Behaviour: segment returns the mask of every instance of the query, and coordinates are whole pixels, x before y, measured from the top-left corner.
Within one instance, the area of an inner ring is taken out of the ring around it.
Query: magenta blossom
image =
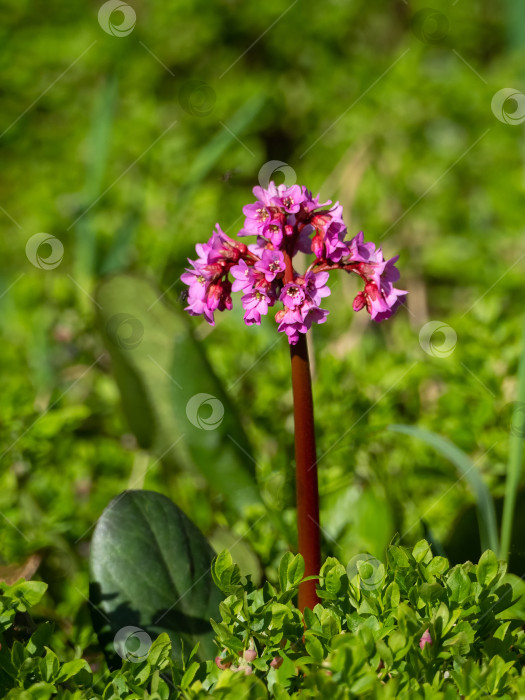
[[[231,292],[241,291],[245,324],[258,324],[271,307],[280,301],[283,306],[275,315],[278,331],[286,334],[291,345],[297,343],[301,334],[305,334],[314,323],[324,323],[329,312],[321,308],[322,299],[329,295],[328,279],[331,271],[340,270],[356,274],[364,281],[364,289],[354,298],[353,307],[356,312],[365,307],[373,320],[378,322],[389,318],[403,301],[407,292],[393,287],[400,275],[395,265],[397,257],[385,261],[381,250],[372,243],[365,243],[362,232],[348,240],[341,206],[330,201],[323,203],[303,186],[288,187],[270,182],[267,188],[255,187],[253,191],[257,201],[244,207],[245,223],[238,236],[256,236],[256,242],[248,246],[227,236],[218,224],[209,242],[196,245],[197,258],[180,278],[188,286],[186,310],[192,315],[203,315],[210,324],[214,325],[214,312],[232,308]],[[315,259],[302,275],[294,269],[292,260],[298,252],[313,254]]]
[[[428,644],[432,645],[433,641],[430,634],[429,629],[426,629],[422,636],[421,637],[419,643],[420,648],[423,650],[426,644]]]

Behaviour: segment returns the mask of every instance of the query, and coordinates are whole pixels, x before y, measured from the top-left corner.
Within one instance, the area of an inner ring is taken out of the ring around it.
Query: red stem
[[[298,537],[298,550],[305,560],[305,576],[318,576],[321,564],[319,504],[317,467],[312,390],[310,368],[305,334],[300,334],[298,344],[290,346],[293,396],[294,403],[295,441],[297,515]],[[306,606],[311,609],[319,602],[316,592],[317,580],[310,580],[299,585],[298,606],[302,612]],[[293,270],[290,256],[285,254],[286,269],[285,276],[285,284],[293,280]]]

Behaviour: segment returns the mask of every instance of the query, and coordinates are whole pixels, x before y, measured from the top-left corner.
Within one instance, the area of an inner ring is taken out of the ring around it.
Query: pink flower
[[[305,299],[305,292],[304,287],[296,282],[285,284],[279,298],[288,309],[294,309],[301,306]]]
[[[247,265],[244,259],[241,259],[237,265],[231,267],[230,272],[234,278],[234,282],[232,284],[232,292],[242,291],[247,292],[252,290],[255,279],[253,268]]]
[[[426,644],[428,644],[432,645],[433,641],[430,634],[429,629],[427,628],[421,637],[419,643],[420,648],[423,650]]]
[[[304,286],[306,299],[312,304],[316,306],[320,306],[322,298],[329,296],[331,292],[327,285],[329,274],[327,271],[314,273],[310,271],[306,273]]]
[[[282,209],[287,213],[291,214],[299,211],[301,205],[305,198],[305,194],[300,186],[296,185],[288,188],[283,184],[277,187],[277,195],[273,197],[272,202],[278,207]]]
[[[381,249],[370,243],[365,243],[362,231],[351,240],[345,240],[347,234],[341,204],[328,201],[323,203],[304,187],[297,185],[289,187],[270,182],[267,188],[254,187],[255,203],[244,206],[245,223],[238,236],[254,235],[257,241],[248,246],[227,236],[217,224],[209,241],[196,246],[197,260],[189,260],[190,266],[180,278],[188,286],[186,310],[192,315],[202,315],[213,326],[215,312],[232,308],[231,292],[242,292],[242,304],[245,311],[244,320],[247,325],[260,324],[262,316],[279,300],[284,307],[276,313],[278,331],[286,334],[291,345],[297,343],[301,334],[305,334],[313,324],[325,322],[328,312],[321,308],[322,300],[330,294],[328,279],[331,271],[340,270],[356,274],[362,279],[364,287],[354,299],[353,308],[358,311],[365,307],[374,321],[389,319],[408,293],[393,286],[399,278],[395,257],[385,262]],[[303,274],[299,274],[290,263],[298,252],[315,255],[315,259]]]
[[[276,312],[275,320],[278,324],[279,322],[278,331],[286,333],[290,344],[296,344],[299,338],[299,334],[307,332],[308,328],[304,322],[302,314],[300,309],[287,309]]]
[[[266,281],[270,282],[274,280],[277,275],[285,270],[284,254],[278,250],[271,250],[267,249],[263,251],[260,261],[256,262],[254,267],[265,275]]]
[[[250,325],[255,324],[260,325],[261,314],[265,315],[268,311],[268,308],[271,303],[271,299],[263,292],[257,289],[243,296],[241,300],[244,308],[246,312],[244,316],[245,324]]]

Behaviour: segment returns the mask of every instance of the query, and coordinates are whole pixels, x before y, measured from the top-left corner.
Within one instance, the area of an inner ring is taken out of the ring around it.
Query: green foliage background
[[[101,278],[123,271],[151,280],[182,319],[179,276],[196,243],[208,239],[216,220],[233,236],[262,166],[272,159],[293,167],[299,183],[343,203],[349,232],[382,244],[387,257],[399,253],[403,287],[410,291],[408,308],[380,327],[350,309],[355,289],[350,278],[333,280],[329,321],[312,335],[325,554],[345,562],[364,550],[380,558],[395,532],[409,545],[425,534],[456,561],[479,555],[477,529],[456,521],[474,498],[449,462],[412,438],[386,431],[390,423],[417,424],[446,436],[471,455],[496,498],[503,492],[523,314],[525,142],[524,126],[500,123],[491,110],[492,95],[506,86],[525,92],[525,27],[518,0],[432,2],[449,27],[433,42],[431,25],[422,24],[424,2],[269,1],[265,3],[133,0],[137,26],[126,38],[107,35],[97,21],[98,2],[5,0],[2,15],[0,61],[2,81],[0,200],[0,261],[1,393],[0,554],[6,565],[20,562],[33,551],[42,554],[39,575],[50,584],[46,600],[64,633],[64,644],[87,644],[87,556],[92,527],[110,499],[125,488],[143,486],[169,495],[220,548],[234,544],[233,554],[246,569],[275,578],[276,561],[294,540],[293,426],[288,349],[270,317],[260,328],[245,328],[239,308],[222,316],[213,331],[195,319],[180,320],[196,333],[222,383],[230,392],[252,444],[257,480],[272,517],[260,506],[247,507],[241,517],[186,461],[176,469],[139,448],[125,419],[111,361],[102,340],[94,299]],[[26,242],[37,232],[48,232],[63,241],[64,259],[54,270],[36,269],[25,255]],[[450,324],[457,334],[457,347],[447,358],[428,356],[419,345],[419,329],[431,319]],[[207,88],[191,93],[192,81],[203,81]]]

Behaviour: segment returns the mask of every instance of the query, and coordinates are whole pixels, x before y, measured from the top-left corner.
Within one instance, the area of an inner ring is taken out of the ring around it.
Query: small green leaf
[[[324,656],[324,651],[322,643],[311,633],[307,632],[305,635],[305,646],[308,653],[317,663],[322,663]]]
[[[149,664],[153,667],[161,669],[165,666],[169,658],[172,646],[168,633],[161,633],[154,641],[148,653],[147,659]]]
[[[444,594],[445,590],[440,584],[436,582],[437,583],[424,583],[419,586],[418,592],[421,599],[426,603],[431,603],[439,599]]]
[[[450,600],[452,601],[461,603],[469,596],[471,589],[471,582],[469,576],[464,571],[461,565],[457,565],[452,569],[447,578],[446,583],[451,593]]]
[[[92,674],[91,669],[85,659],[76,659],[63,664],[56,679],[56,683],[62,683],[76,676],[81,675],[82,677],[81,683],[86,684],[90,682]]]
[[[396,581],[392,581],[388,586],[384,594],[384,605],[387,610],[396,608],[399,604],[400,600],[400,590],[398,585]]]
[[[288,565],[287,574],[288,582],[293,586],[297,585],[300,582],[304,575],[305,567],[305,563],[303,557],[299,554],[297,554]]]
[[[425,540],[421,540],[417,542],[412,551],[412,554],[418,563],[423,561],[425,564],[431,557],[431,551],[430,544]]]
[[[444,557],[440,556],[436,556],[427,564],[426,569],[428,573],[434,576],[441,575],[446,572],[449,568],[449,561]]]
[[[476,576],[478,581],[482,586],[487,587],[491,584],[498,574],[498,561],[495,554],[490,550],[486,550],[481,556],[478,563],[476,571]]]
[[[181,688],[184,690],[188,689],[192,682],[200,666],[198,662],[192,662],[188,667],[182,677],[180,684]]]
[[[41,655],[45,646],[49,644],[54,627],[51,622],[45,622],[37,628],[37,629],[32,635],[26,646],[28,653],[34,656]]]
[[[228,550],[222,550],[214,560],[212,572],[214,581],[219,588],[223,582],[225,572],[233,566],[233,562],[231,554]]]
[[[281,592],[285,592],[288,588],[288,568],[294,557],[293,553],[288,551],[282,556],[279,566],[279,580],[280,588]]]
[[[410,565],[408,557],[405,551],[401,547],[397,546],[391,546],[388,550],[388,554],[389,558],[393,561],[398,568],[408,568]]]
[[[46,647],[46,654],[44,658],[40,660],[40,672],[43,679],[47,682],[55,680],[58,675],[60,668],[60,663],[55,653],[50,649]]]
[[[25,612],[38,603],[42,598],[47,588],[47,583],[36,581],[21,581],[10,588],[10,594],[18,600],[18,609],[23,612]]]

